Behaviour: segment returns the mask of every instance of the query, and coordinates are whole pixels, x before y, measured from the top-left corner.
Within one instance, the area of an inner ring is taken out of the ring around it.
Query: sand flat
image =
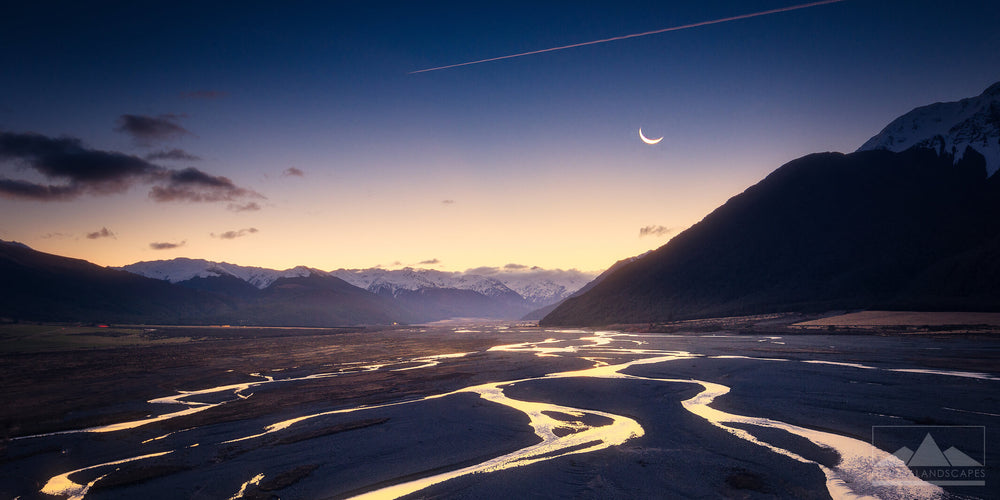
[[[861,311],[797,323],[791,326],[803,328],[832,326],[839,327],[876,327],[899,326],[940,326],[981,325],[1000,326],[1000,313],[980,312],[925,312],[903,311]]]

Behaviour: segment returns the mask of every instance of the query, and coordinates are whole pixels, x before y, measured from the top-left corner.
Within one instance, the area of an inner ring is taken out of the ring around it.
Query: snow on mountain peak
[[[353,285],[377,293],[388,293],[395,295],[401,290],[416,290],[424,288],[450,288],[474,291],[487,296],[494,297],[516,294],[533,303],[545,305],[561,300],[593,279],[594,274],[577,271],[545,270],[536,268],[513,271],[507,271],[496,268],[479,268],[461,272],[447,272],[432,270],[407,268],[396,270],[389,270],[377,269],[351,270],[341,269],[330,273]]]
[[[231,276],[244,281],[260,289],[266,288],[279,278],[305,277],[314,274],[327,275],[325,272],[301,266],[281,271],[257,267],[240,266],[223,262],[213,262],[201,259],[176,258],[171,260],[149,261],[140,262],[121,267],[121,269],[150,278],[164,280],[174,284],[196,278],[204,278],[226,276]]]
[[[189,280],[198,277],[215,277],[230,273],[226,272],[219,264],[200,259],[177,258],[171,260],[149,261],[139,262],[122,267],[121,269],[150,278],[163,280],[175,283]]]
[[[413,291],[425,288],[449,288],[474,291],[484,295],[492,297],[515,293],[500,281],[492,278],[462,273],[452,273],[434,270],[406,268],[397,270],[374,269],[356,270],[350,270],[340,269],[330,274],[342,279],[355,286],[361,287],[375,293],[386,292],[395,295],[401,290]]]
[[[894,120],[880,132],[862,145],[857,151],[876,150],[886,150],[898,152],[917,146],[934,149],[940,154],[952,154],[956,163],[962,158],[969,147],[985,157],[987,176],[991,176],[1000,170],[1000,81],[986,89],[981,95],[954,102],[937,103],[916,108]]]
[[[199,259],[178,258],[170,260],[140,262],[122,267],[121,269],[151,278],[177,283],[196,278],[230,276],[244,281],[260,289],[266,288],[280,278],[291,278],[315,275],[337,277],[355,286],[375,293],[396,296],[401,290],[413,291],[430,288],[469,290],[494,298],[519,296],[536,305],[546,305],[562,300],[592,280],[595,274],[572,270],[548,270],[537,268],[504,269],[484,267],[461,272],[447,272],[435,270],[407,268],[395,270],[377,268],[358,270],[341,269],[331,272],[300,266],[281,271],[257,267],[248,267]]]

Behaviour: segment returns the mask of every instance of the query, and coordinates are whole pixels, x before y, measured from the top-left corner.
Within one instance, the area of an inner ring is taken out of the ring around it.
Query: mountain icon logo
[[[928,432],[915,452],[904,446],[892,454],[898,458],[909,467],[981,467],[984,465],[977,461],[953,446],[943,451]]]

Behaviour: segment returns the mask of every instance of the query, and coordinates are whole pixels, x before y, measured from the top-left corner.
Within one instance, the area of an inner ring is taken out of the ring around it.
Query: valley
[[[579,499],[685,498],[878,500],[1000,500],[1000,81],[1000,13],[995,0],[656,2],[7,2],[0,17],[0,49],[6,53],[0,104],[0,500]]]

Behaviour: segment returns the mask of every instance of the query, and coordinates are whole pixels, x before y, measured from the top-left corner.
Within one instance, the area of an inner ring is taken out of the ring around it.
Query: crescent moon
[[[662,135],[660,138],[654,139],[650,139],[645,136],[642,131],[640,127],[639,129],[639,136],[643,142],[650,145],[654,145],[660,142],[663,138]]]

